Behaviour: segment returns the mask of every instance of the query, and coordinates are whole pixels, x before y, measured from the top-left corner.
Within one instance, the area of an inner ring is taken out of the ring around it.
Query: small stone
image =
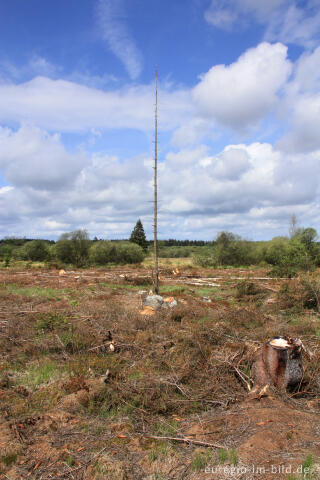
[[[202,297],[202,300],[207,303],[211,303],[213,301],[208,297],[204,297],[206,296]]]

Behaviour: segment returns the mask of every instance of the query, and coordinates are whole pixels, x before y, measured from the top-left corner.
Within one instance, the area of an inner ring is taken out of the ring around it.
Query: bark
[[[302,355],[302,342],[298,339],[294,339],[287,337],[273,337],[270,341],[266,342],[258,351],[252,367],[252,376],[254,383],[253,393],[257,391],[265,385],[272,385],[279,389],[285,389],[290,386],[291,387],[297,386],[301,381],[303,376]]]

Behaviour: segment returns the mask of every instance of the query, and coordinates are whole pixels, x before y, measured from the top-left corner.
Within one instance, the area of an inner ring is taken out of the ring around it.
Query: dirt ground
[[[184,264],[175,265],[173,260],[160,267],[160,292],[165,297],[174,297],[178,303],[177,307],[158,310],[154,315],[141,315],[142,298],[152,287],[151,270],[147,266],[60,271],[46,268],[0,268],[0,479],[16,480],[20,479],[149,480],[183,479],[192,480],[245,479],[320,479],[320,354],[319,350],[320,320],[301,279],[290,280],[270,278],[265,269],[203,269]],[[301,338],[311,355],[304,355],[304,378],[296,391],[271,391],[260,398],[249,399],[248,392],[252,362],[257,348],[274,335],[287,335]]]

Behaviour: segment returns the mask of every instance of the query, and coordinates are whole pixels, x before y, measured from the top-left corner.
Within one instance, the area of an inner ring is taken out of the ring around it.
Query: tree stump
[[[293,387],[299,385],[303,377],[302,354],[302,342],[298,339],[277,336],[273,338],[260,347],[257,352],[255,360],[252,367],[252,375],[254,387],[251,393],[254,394],[267,385],[272,385],[279,389],[285,389],[288,387]]]

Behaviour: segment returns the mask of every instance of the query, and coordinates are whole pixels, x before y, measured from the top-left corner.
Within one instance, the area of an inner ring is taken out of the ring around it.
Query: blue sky
[[[319,61],[320,57],[320,0],[295,1],[281,0],[72,0],[40,1],[2,0],[0,9],[0,237],[11,235],[56,238],[63,232],[85,227],[92,237],[127,238],[140,216],[150,238],[152,231],[152,183],[154,84],[155,65],[159,67],[159,237],[213,239],[220,230],[230,230],[249,239],[267,239],[287,233],[290,215],[294,212],[301,224],[319,229],[320,91]]]

